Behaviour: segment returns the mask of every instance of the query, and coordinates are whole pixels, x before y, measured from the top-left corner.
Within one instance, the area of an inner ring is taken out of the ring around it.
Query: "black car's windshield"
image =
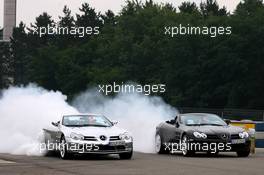
[[[184,125],[191,126],[199,126],[206,125],[221,126],[225,126],[227,125],[219,116],[211,114],[184,114],[180,116],[180,122],[184,124]]]
[[[67,116],[63,116],[63,120],[62,123],[64,126],[75,127],[95,126],[100,127],[109,127],[113,125],[105,116],[101,115],[69,115]]]

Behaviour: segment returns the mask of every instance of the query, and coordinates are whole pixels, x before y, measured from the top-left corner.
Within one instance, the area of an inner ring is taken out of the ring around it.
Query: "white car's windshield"
[[[113,125],[105,116],[101,115],[66,115],[68,116],[63,116],[63,120],[62,123],[64,126],[73,127],[79,127],[92,126],[105,127],[109,127]]]
[[[206,115],[200,114],[202,115],[196,114],[191,115],[193,114],[188,114],[184,115],[184,114],[180,116],[180,122],[188,126],[203,125],[208,125],[223,126],[227,125],[219,116],[210,114]]]

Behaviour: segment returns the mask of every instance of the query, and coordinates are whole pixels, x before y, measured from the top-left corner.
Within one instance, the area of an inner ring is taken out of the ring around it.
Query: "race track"
[[[96,157],[92,156],[86,157],[77,157],[73,160],[62,160],[55,156],[44,157],[26,156],[16,156],[8,154],[0,154],[0,175],[37,175],[43,175],[88,175],[86,174],[95,175],[140,175],[161,175],[165,174],[180,175],[184,174],[185,175],[225,175],[229,174],[236,175],[263,174],[264,170],[264,150],[257,150],[257,153],[247,158],[238,158],[232,153],[221,154],[217,157],[209,157],[203,154],[200,154],[192,158],[184,157],[180,154],[172,155],[160,155],[152,154],[134,153],[134,156],[132,160],[119,160],[118,157],[112,156],[106,156]]]

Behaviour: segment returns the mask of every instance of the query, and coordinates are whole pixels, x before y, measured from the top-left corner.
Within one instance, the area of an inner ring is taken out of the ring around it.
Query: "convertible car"
[[[156,127],[155,144],[155,148],[157,153],[171,153],[182,152],[184,156],[190,156],[198,152],[206,152],[214,155],[220,152],[236,152],[239,157],[245,157],[249,156],[250,152],[250,144],[251,146],[250,135],[242,128],[229,125],[230,121],[226,121],[222,119],[218,116],[213,114],[197,113],[188,113],[186,114],[181,114],[177,115],[175,119],[160,124]]]
[[[116,122],[112,122],[103,115],[91,114],[80,114],[76,115],[64,115],[59,122],[52,122],[52,126],[48,129],[44,129],[44,139],[47,151],[59,151],[61,159],[65,159],[69,158],[75,154],[118,154],[121,159],[131,159],[133,152],[133,140],[131,136],[127,131],[116,126]]]

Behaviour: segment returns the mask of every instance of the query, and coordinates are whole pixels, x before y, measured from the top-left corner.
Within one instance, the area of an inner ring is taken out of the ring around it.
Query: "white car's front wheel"
[[[120,153],[119,155],[120,159],[131,159],[133,154],[133,151],[126,153]]]
[[[63,159],[68,159],[72,156],[71,155],[68,151],[67,149],[67,145],[64,135],[61,139],[60,146],[60,157]]]

